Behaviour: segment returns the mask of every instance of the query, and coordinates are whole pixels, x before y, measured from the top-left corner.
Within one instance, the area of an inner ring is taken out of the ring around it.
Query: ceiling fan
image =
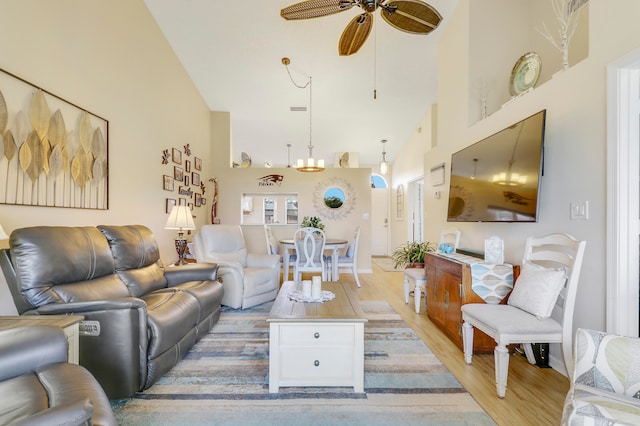
[[[281,16],[285,19],[290,20],[307,19],[325,16],[345,11],[357,6],[364,10],[363,13],[353,18],[342,33],[339,44],[339,55],[346,56],[356,53],[365,42],[371,30],[373,23],[373,14],[379,7],[382,18],[393,27],[399,30],[415,34],[427,34],[436,29],[442,19],[441,15],[430,5],[420,0],[306,0],[287,7],[281,10]]]

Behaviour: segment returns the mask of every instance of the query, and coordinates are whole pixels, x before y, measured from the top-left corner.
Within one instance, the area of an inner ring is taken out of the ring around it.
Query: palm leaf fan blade
[[[48,138],[50,143],[53,148],[59,145],[64,145],[66,141],[66,127],[63,116],[59,109],[52,115],[49,126]]]
[[[373,19],[371,13],[364,13],[353,18],[342,33],[339,44],[339,54],[342,56],[347,56],[357,52],[367,39],[371,31]]]
[[[6,128],[8,121],[8,112],[6,102],[3,95],[1,91],[0,92],[0,134],[4,132]]]
[[[307,19],[325,16],[341,12],[350,9],[356,3],[352,1],[338,0],[307,0],[287,7],[281,10],[281,16],[285,19],[290,20]]]
[[[393,27],[402,31],[415,34],[427,34],[437,28],[443,18],[432,6],[419,0],[390,0],[381,11],[382,18]]]
[[[31,125],[41,139],[43,139],[47,134],[49,126],[50,118],[49,108],[46,100],[44,94],[40,88],[34,94],[31,101],[30,110]]]

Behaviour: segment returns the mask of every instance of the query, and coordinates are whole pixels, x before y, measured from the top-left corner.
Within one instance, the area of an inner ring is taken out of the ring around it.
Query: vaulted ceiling
[[[436,83],[436,47],[442,33],[459,0],[431,0],[427,1],[444,17],[440,26],[429,35],[416,35],[397,30],[381,19],[379,12],[375,13],[373,30],[361,50],[350,56],[338,56],[338,44],[341,33],[352,18],[363,11],[356,7],[340,13],[308,20],[287,21],[280,16],[280,10],[296,2],[291,0],[224,1],[218,0],[145,0],[146,5],[207,104],[212,111],[228,111],[231,115],[232,149],[233,161],[239,163],[242,151],[250,155],[253,166],[264,167],[265,161],[281,167],[307,155],[310,136],[315,158],[322,158],[331,166],[339,152],[356,152],[361,166],[374,165],[382,159],[382,139],[386,139],[387,160],[392,160],[419,125],[430,105],[437,102]],[[312,91],[295,87],[281,61],[283,57],[291,58],[289,68],[293,82],[302,86],[312,77]],[[292,107],[309,107],[311,94],[311,111],[291,111]]]

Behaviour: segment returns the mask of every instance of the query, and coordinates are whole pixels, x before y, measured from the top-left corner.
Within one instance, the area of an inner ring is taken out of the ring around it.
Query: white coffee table
[[[323,282],[322,289],[331,291],[337,295],[335,299],[322,303],[312,303],[296,302],[289,299],[288,294],[293,290],[300,290],[300,283],[288,281],[283,283],[282,287],[267,318],[270,336],[269,357],[269,393],[278,393],[279,387],[294,386],[353,386],[355,392],[364,392],[364,325],[367,321],[359,305],[357,297],[348,284],[337,282]]]

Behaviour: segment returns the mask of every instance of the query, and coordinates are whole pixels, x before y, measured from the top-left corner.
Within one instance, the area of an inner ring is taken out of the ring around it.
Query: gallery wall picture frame
[[[0,188],[0,204],[107,210],[108,206],[108,160],[109,122],[104,118],[18,76],[0,68],[0,175],[4,181]]]
[[[174,166],[174,179],[178,181],[183,181],[184,179],[184,172],[182,167],[178,166]]]
[[[187,204],[186,199],[184,198],[179,198],[179,205],[182,206],[186,206]]]
[[[191,161],[189,160],[185,160],[185,172],[191,172]]]
[[[174,189],[174,178],[171,176],[167,175],[163,175],[163,189],[166,191],[173,191]]]
[[[192,173],[192,185],[199,186],[200,186],[200,177],[199,173],[193,172]]]
[[[176,199],[168,198],[166,198],[165,207],[165,211],[166,213],[170,213],[172,209],[176,204]]]
[[[202,159],[198,157],[194,157],[194,166],[196,170],[201,171],[202,171]]]
[[[184,176],[184,184],[185,186],[189,186],[190,184],[190,175],[186,174]]]
[[[201,205],[201,194],[197,193],[195,193],[194,196],[194,203],[195,207],[200,207]]]
[[[172,148],[172,161],[177,164],[182,164],[182,153],[179,149],[175,148]]]

